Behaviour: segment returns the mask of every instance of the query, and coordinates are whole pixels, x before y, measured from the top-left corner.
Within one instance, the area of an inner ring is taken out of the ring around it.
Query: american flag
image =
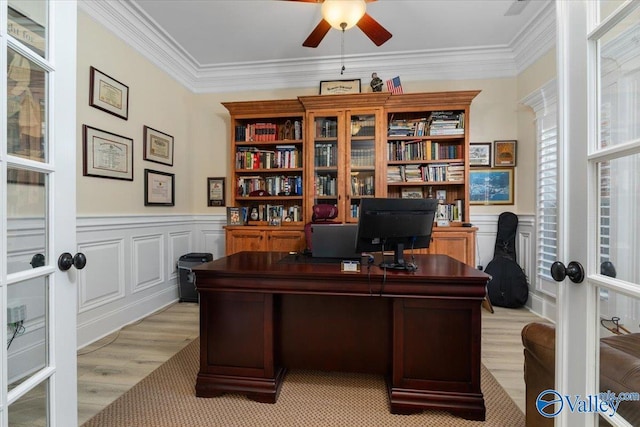
[[[399,76],[398,76],[386,81],[388,91],[392,93],[393,94],[402,94],[403,92],[402,87]]]

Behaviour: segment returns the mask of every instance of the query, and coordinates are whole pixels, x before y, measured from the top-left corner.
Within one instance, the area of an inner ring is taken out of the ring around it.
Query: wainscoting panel
[[[183,255],[187,254],[193,246],[192,231],[185,231],[181,232],[169,233],[169,238],[168,242],[169,246],[168,251],[169,257],[167,261],[167,275],[169,279],[173,281],[177,280],[177,260]]]
[[[78,244],[78,251],[84,253],[88,260],[87,265],[84,269],[78,271],[78,314],[117,300],[125,296],[125,279],[124,246],[123,238],[118,240],[95,241],[91,243]]]
[[[82,250],[87,256],[87,266],[81,271],[78,314],[78,347],[83,347],[178,300],[178,279],[176,268],[179,257],[189,252],[212,252],[215,258],[224,255],[224,227],[227,215],[196,216],[190,215],[150,216],[79,217],[77,221],[77,232],[78,250]]]
[[[147,236],[138,236],[132,238],[133,257],[133,263],[134,279],[132,292],[139,292],[164,282],[164,256],[164,244],[163,235],[151,235]]]

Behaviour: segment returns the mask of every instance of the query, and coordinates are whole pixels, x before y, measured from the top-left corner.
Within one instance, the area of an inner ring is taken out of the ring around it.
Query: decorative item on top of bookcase
[[[470,171],[470,203],[473,205],[509,205],[514,204],[514,168],[493,168],[481,169],[477,168]]]
[[[475,143],[471,142],[469,149],[469,165],[472,166],[491,167],[492,158],[491,156],[492,146],[492,142],[487,142]]]
[[[321,81],[320,86],[319,95],[339,94],[346,94],[361,93],[361,79],[349,79],[347,80],[341,80]]]
[[[143,126],[143,138],[144,144],[143,159],[149,161],[173,166],[174,140],[172,136],[147,126]]]
[[[128,109],[129,87],[108,75],[91,66],[90,69],[90,96],[89,105],[126,120],[128,119]]]
[[[516,167],[516,140],[495,140],[494,143],[494,167]]]
[[[208,206],[225,206],[225,177],[207,177],[208,187],[208,202]]]

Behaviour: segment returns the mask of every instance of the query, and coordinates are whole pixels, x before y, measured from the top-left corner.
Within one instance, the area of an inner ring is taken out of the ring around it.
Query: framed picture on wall
[[[208,206],[225,206],[225,177],[207,177],[208,186]]]
[[[85,125],[83,125],[83,176],[89,176],[133,181],[133,139],[122,136]]]
[[[145,206],[175,206],[175,175],[170,173],[162,172],[153,170],[145,169],[145,189],[144,187]]]
[[[128,119],[128,110],[129,88],[125,85],[115,79],[91,66],[90,69],[90,94],[89,105],[126,120]]]
[[[493,165],[496,167],[516,167],[516,140],[498,140],[494,142],[494,161]]]
[[[144,145],[143,156],[144,160],[173,166],[174,140],[172,136],[147,126],[143,126],[143,135]]]
[[[469,166],[491,167],[491,163],[492,159],[491,155],[492,147],[492,142],[479,142],[477,143],[471,142],[469,148]]]
[[[514,204],[514,168],[491,168],[477,169],[473,168],[469,173],[470,191],[470,204],[475,205],[510,205]]]

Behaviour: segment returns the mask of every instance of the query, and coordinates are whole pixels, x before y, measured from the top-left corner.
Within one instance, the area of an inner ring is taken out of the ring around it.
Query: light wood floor
[[[177,303],[171,306],[82,349],[78,353],[78,416],[80,425],[122,394],[198,336],[198,303]],[[524,412],[523,356],[520,332],[526,323],[543,320],[525,309],[508,309],[496,307],[494,314],[483,309],[482,361]]]

